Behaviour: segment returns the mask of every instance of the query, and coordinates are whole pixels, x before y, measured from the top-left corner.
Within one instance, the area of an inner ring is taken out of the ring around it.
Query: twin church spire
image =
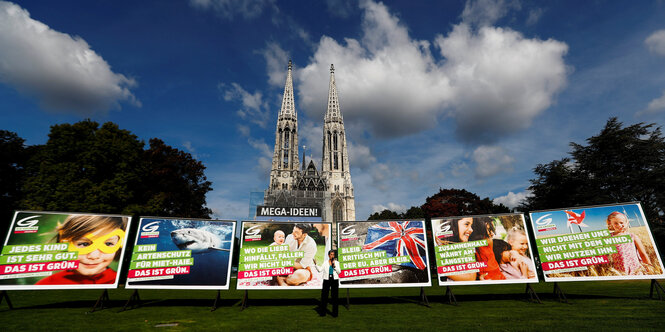
[[[304,165],[301,173],[300,169],[297,118],[297,112],[295,107],[293,83],[293,63],[289,61],[287,74],[282,103],[278,118],[275,135],[275,144],[270,177],[270,185],[265,194],[265,204],[270,205],[277,204],[318,205],[323,209],[323,221],[355,220],[355,207],[349,167],[348,154],[343,118],[341,113],[334,73],[334,65],[330,65],[330,79],[326,113],[324,119],[322,143],[323,145],[320,176],[313,163],[308,166]],[[313,171],[319,179],[314,181],[311,177]],[[306,200],[312,198],[320,197],[318,201]]]

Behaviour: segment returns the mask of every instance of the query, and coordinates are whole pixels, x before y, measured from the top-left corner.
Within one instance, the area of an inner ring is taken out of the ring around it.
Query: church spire
[[[270,179],[270,189],[277,190],[289,190],[293,189],[294,181],[300,167],[299,162],[298,143],[297,114],[295,108],[292,73],[292,63],[289,59],[287,75],[284,91],[282,105],[278,117],[275,135],[275,142]]]
[[[297,119],[297,113],[295,109],[294,95],[292,75],[292,62],[293,61],[289,60],[288,67],[287,76],[283,95],[283,99],[279,115],[279,119],[291,117],[294,119]]]
[[[334,66],[335,65],[331,64],[330,69],[330,73],[329,92],[327,108],[324,120],[329,121],[337,120],[342,121],[342,118],[339,103],[334,73]]]

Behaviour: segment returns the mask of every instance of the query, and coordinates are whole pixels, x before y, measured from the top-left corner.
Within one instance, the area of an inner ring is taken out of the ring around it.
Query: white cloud
[[[265,129],[270,118],[270,114],[267,103],[263,102],[262,98],[262,94],[260,91],[256,91],[252,94],[245,90],[238,83],[231,83],[230,87],[223,83],[218,84],[218,89],[223,95],[224,100],[229,101],[240,101],[244,107],[235,113],[242,119],[256,124]]]
[[[325,101],[328,92],[329,70],[331,62],[336,65],[335,75],[343,113],[347,122],[360,122],[374,134],[385,137],[396,137],[415,133],[434,127],[441,116],[452,116],[459,125],[458,134],[464,141],[487,142],[513,131],[529,127],[533,118],[551,105],[555,96],[565,85],[567,71],[563,59],[567,49],[566,44],[553,40],[527,39],[518,32],[508,29],[484,27],[475,33],[466,23],[457,24],[449,35],[437,37],[434,43],[444,60],[439,61],[432,56],[430,41],[411,39],[405,26],[380,3],[365,1],[360,4],[364,12],[362,25],[363,37],[359,40],[347,38],[341,43],[327,36],[321,38],[309,65],[299,70],[299,102],[310,117],[319,119],[325,111]]]
[[[644,114],[653,113],[659,112],[665,110],[665,91],[664,91],[662,96],[651,101],[648,105],[646,109],[635,114],[638,116],[640,116]]]
[[[371,167],[376,164],[377,159],[372,154],[368,146],[357,143],[351,143],[349,140],[347,145],[349,156],[349,163],[355,167],[362,169],[366,169]]]
[[[373,212],[381,212],[384,210],[389,210],[394,212],[401,213],[405,212],[407,210],[407,206],[391,202],[386,205],[380,204],[372,205],[372,208]]]
[[[526,191],[518,193],[513,193],[512,191],[505,195],[497,197],[493,201],[494,204],[502,204],[510,208],[514,208],[518,206],[525,198],[531,195],[530,191]]]
[[[509,12],[510,9],[520,9],[521,6],[519,2],[515,0],[511,1],[501,0],[470,0],[466,2],[462,15],[462,18],[465,22],[482,26],[491,25],[495,23]]]
[[[651,52],[655,54],[665,56],[665,29],[656,31],[649,36],[645,41],[645,43]]]
[[[267,44],[266,48],[261,51],[261,53],[266,61],[267,71],[269,79],[268,81],[272,86],[281,87],[283,88],[286,80],[287,65],[289,58],[289,54],[276,43],[272,42]]]
[[[464,141],[486,142],[491,141],[496,137],[529,127],[533,119],[552,104],[555,96],[565,86],[567,70],[563,58],[568,49],[566,44],[553,40],[526,39],[518,32],[508,29],[489,27],[482,27],[476,34],[466,24],[459,24],[447,37],[439,36],[436,42],[446,60],[445,70],[455,90],[453,103],[455,107],[454,113],[458,124],[457,133]]]
[[[223,18],[231,20],[239,16],[245,19],[257,18],[266,8],[274,6],[274,0],[190,0],[190,4],[195,7],[206,10],[213,10]]]
[[[476,164],[475,172],[477,177],[483,178],[495,175],[500,173],[513,171],[514,158],[508,155],[504,149],[500,147],[481,145],[473,151],[472,157]]]
[[[533,25],[537,23],[540,19],[544,11],[542,8],[534,8],[536,9],[531,9],[528,14],[528,16],[526,22],[527,25]]]
[[[353,13],[354,9],[354,5],[352,1],[346,0],[326,0],[326,3],[328,11],[335,16],[343,18],[347,18]]]
[[[70,35],[53,30],[43,23],[30,18],[28,11],[13,3],[0,1],[0,81],[15,88],[21,92],[39,99],[42,106],[47,109],[59,110],[86,115],[95,112],[106,111],[112,108],[120,108],[119,102],[127,102],[140,107],[140,103],[129,89],[137,85],[134,79],[113,72],[107,62],[99,55],[80,37]]]

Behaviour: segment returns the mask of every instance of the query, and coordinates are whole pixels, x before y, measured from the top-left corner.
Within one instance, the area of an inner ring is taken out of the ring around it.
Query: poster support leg
[[[105,289],[102,294],[98,299],[94,306],[92,307],[91,311],[85,312],[88,313],[93,313],[98,310],[102,310],[107,307],[106,306],[107,302],[110,301],[109,295],[108,294],[108,290]]]
[[[420,304],[426,306],[426,307],[430,307],[429,303],[427,298],[423,287],[421,287],[420,290]]]
[[[446,286],[446,291],[445,298],[446,296],[448,300],[448,304],[454,305],[458,305],[456,298],[450,287],[451,286]]]
[[[8,295],[7,291],[1,291],[0,294],[0,304],[1,304],[3,299],[5,299],[9,308],[9,309],[13,309],[13,306]]]
[[[554,283],[553,295],[556,295],[558,298],[559,302],[569,303],[564,293],[559,286],[557,282]]]
[[[241,312],[249,306],[248,301],[248,292],[249,291],[245,290],[241,305]]]
[[[140,306],[140,299],[138,291],[138,289],[135,289],[130,297],[123,307],[122,311],[128,310],[127,309],[128,306],[133,309],[135,307],[135,303],[137,307]]]
[[[345,306],[348,311],[350,307],[350,301],[349,288],[347,288],[346,297],[346,304]]]
[[[214,301],[213,306],[210,311],[215,311],[218,307],[218,301],[222,300],[221,299],[220,292],[222,291],[218,290],[216,296],[215,300]]]
[[[652,279],[651,282],[650,293],[649,298],[653,298],[654,289],[655,289],[658,297],[658,300],[663,300],[662,294],[661,293],[665,294],[665,290],[661,284],[655,279]]]
[[[532,288],[531,284],[526,284],[526,286],[525,293],[529,295],[530,297],[530,302],[535,302],[541,304],[543,304],[542,303],[534,289]]]

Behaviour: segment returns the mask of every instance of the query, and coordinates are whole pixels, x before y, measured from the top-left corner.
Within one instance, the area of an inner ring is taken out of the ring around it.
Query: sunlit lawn
[[[419,305],[419,288],[355,289],[350,291],[351,304],[348,310],[340,306],[340,318],[319,317],[314,309],[318,303],[319,291],[249,291],[249,308],[241,311],[240,304],[243,292],[234,290],[221,292],[222,299],[216,311],[210,311],[217,291],[140,290],[142,306],[131,310],[120,311],[133,291],[124,289],[110,290],[110,308],[87,314],[102,291],[8,291],[15,309],[9,310],[5,301],[0,306],[0,326],[2,330],[74,330],[78,331],[119,330],[234,330],[289,331],[332,330],[360,331],[371,330],[487,330],[558,330],[569,331],[574,329],[615,330],[663,330],[665,326],[665,302],[649,299],[649,281],[640,281],[560,283],[569,300],[569,304],[559,302],[552,294],[553,285],[542,282],[534,286],[541,298],[542,304],[528,302],[522,285],[482,286],[459,286],[452,288],[460,305],[455,306],[444,303],[445,288],[436,286],[425,289],[431,307]],[[346,290],[341,290],[342,303],[346,303]]]

